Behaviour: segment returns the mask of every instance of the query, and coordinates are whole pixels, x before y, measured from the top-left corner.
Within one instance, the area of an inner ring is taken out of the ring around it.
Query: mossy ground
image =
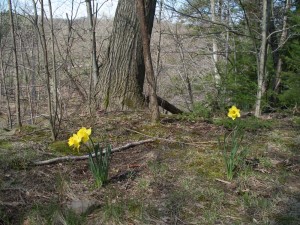
[[[112,113],[90,120],[86,117],[76,121],[70,121],[64,125],[58,141],[54,142],[49,141],[49,130],[32,126],[17,130],[0,141],[0,160],[1,164],[0,181],[0,224],[170,224],[300,224],[300,191],[299,163],[300,135],[299,130],[293,119],[258,121],[243,119],[244,124],[252,124],[246,132],[244,143],[248,149],[247,162],[237,173],[231,182],[227,181],[222,153],[218,147],[218,140],[227,130],[225,123],[215,124],[201,120],[185,120],[170,116],[163,117],[160,123],[153,125],[147,120],[148,116],[142,113]],[[107,140],[115,147],[131,142],[156,137],[160,138],[156,141],[113,154],[109,175],[110,179],[107,185],[99,189],[95,187],[92,175],[89,170],[87,161],[62,162],[43,166],[33,166],[31,162],[59,156],[87,154],[85,150],[77,152],[67,146],[67,140],[70,135],[78,130],[81,126],[92,127],[94,141]],[[73,200],[92,201],[93,205],[80,215],[68,207]]]

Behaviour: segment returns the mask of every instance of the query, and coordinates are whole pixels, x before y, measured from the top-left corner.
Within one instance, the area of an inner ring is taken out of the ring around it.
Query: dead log
[[[173,114],[182,114],[183,112],[183,111],[179,109],[175,106],[166,100],[158,96],[157,97],[158,105],[164,109],[165,110]],[[147,97],[145,98],[147,103],[149,103],[149,96],[145,96]]]
[[[59,157],[41,161],[38,161],[32,162],[32,165],[37,166],[42,165],[46,165],[60,162],[67,161],[74,161],[88,159],[89,157],[89,155],[85,155],[81,156],[69,156]],[[136,142],[132,142],[120,147],[114,148],[111,151],[111,153],[113,153],[128,149],[129,148],[139,145],[155,141],[157,139],[148,139],[144,140]],[[93,158],[95,154],[92,154]]]

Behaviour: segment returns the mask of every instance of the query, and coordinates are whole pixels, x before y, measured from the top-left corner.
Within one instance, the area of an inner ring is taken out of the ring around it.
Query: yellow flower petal
[[[240,117],[240,108],[239,110],[236,106],[232,106],[229,110],[228,113],[228,117],[232,118],[234,120],[237,118],[235,117]]]
[[[80,141],[81,141],[80,137],[76,134],[73,134],[73,136],[69,138],[68,143],[71,148],[72,146],[79,151],[80,145]]]
[[[91,128],[87,129],[84,127],[82,127],[77,133],[78,137],[84,142],[82,143],[86,143],[89,139],[90,134],[91,136]]]

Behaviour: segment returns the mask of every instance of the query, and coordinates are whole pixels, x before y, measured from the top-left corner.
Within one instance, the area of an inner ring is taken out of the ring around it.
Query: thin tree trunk
[[[255,107],[255,114],[253,114],[257,117],[260,117],[261,113],[261,103],[262,97],[264,90],[264,83],[266,72],[267,49],[267,33],[268,15],[269,13],[268,8],[269,4],[267,3],[271,0],[263,0],[263,13],[261,25],[261,44],[259,56],[259,63],[257,83],[258,84],[257,91]]]
[[[34,122],[33,108],[32,104],[32,100],[30,90],[30,86],[29,77],[28,73],[26,69],[24,69],[23,72],[25,78],[26,92],[29,104],[30,118],[30,124],[33,124]],[[26,53],[25,52],[24,43],[22,38],[20,35],[20,42],[21,60],[21,65],[22,63],[24,67],[25,65],[25,56],[23,55],[26,55],[26,61],[28,65],[29,66],[30,66],[28,57]]]
[[[151,56],[150,47],[150,38],[148,34],[148,30],[145,13],[145,5],[144,0],[137,0],[137,13],[139,18],[140,24],[141,32],[143,47],[143,51],[145,67],[146,77],[149,87],[150,105],[149,103],[151,113],[152,121],[153,122],[157,122],[160,118],[158,105],[156,91],[156,83]]]
[[[214,72],[215,84],[217,88],[219,87],[220,83],[220,76],[218,72],[217,66],[218,60],[218,48],[217,41],[215,37],[213,37],[212,40],[212,44],[213,52],[212,56],[214,68]],[[211,14],[211,19],[212,23],[214,23],[216,22],[215,9],[215,0],[210,0]]]
[[[164,0],[160,0],[159,5],[158,22],[158,27],[159,31],[158,36],[157,50],[156,65],[156,83],[158,78],[158,77],[160,73],[161,67],[161,46],[162,30],[162,23],[161,25],[162,17],[162,12],[163,4]],[[157,86],[157,83],[156,84]]]
[[[91,68],[90,72],[89,91],[89,101],[90,113],[92,113],[92,97],[96,86],[98,81],[99,75],[99,68],[97,59],[96,44],[96,37],[95,26],[96,20],[94,20],[93,10],[91,2],[91,0],[86,0],[86,5],[88,18],[89,22],[90,30],[90,38],[91,58]]]
[[[8,0],[9,11],[11,28],[11,34],[13,45],[12,44],[13,50],[14,59],[15,73],[15,99],[17,124],[20,128],[22,125],[21,118],[20,99],[20,87],[19,76],[18,61],[16,45],[15,31],[13,14],[12,9],[12,5],[11,0]]]
[[[32,0],[34,12],[32,23],[35,30],[35,36],[32,41],[32,50],[31,54],[32,60],[32,72],[31,81],[32,89],[31,89],[33,101],[35,108],[35,114],[38,115],[38,106],[37,108],[38,101],[37,103],[38,97],[38,92],[35,86],[36,84],[36,77],[39,73],[40,75],[40,60],[39,41],[39,37],[38,18],[37,10],[35,0]],[[36,46],[37,53],[35,56],[34,51],[34,50]]]
[[[44,66],[46,78],[46,82],[48,101],[48,106],[49,120],[51,132],[51,136],[54,141],[56,138],[56,133],[54,120],[52,108],[51,86],[50,81],[51,73],[50,75],[49,65],[48,52],[46,38],[45,34],[44,21],[44,7],[43,0],[40,0],[41,8],[40,33],[40,37],[41,45],[43,53],[44,62]]]
[[[3,55],[2,48],[0,48],[0,53],[1,61],[0,66],[1,64],[1,71],[2,77],[1,75],[2,80],[2,84],[4,91],[5,97],[7,108],[8,127],[11,128],[12,128],[12,117],[10,105],[9,96],[7,89],[5,76],[6,72],[6,69],[4,68]],[[1,39],[0,41],[0,47],[1,45]]]
[[[192,110],[194,107],[194,99],[192,87],[189,75],[188,69],[186,65],[185,59],[185,55],[184,53],[182,44],[180,40],[177,40],[181,43],[178,43],[178,47],[180,52],[180,56],[182,63],[184,71],[184,81],[186,82],[189,98]]]
[[[98,81],[99,74],[99,70],[96,53],[96,45],[95,26],[95,22],[93,12],[92,3],[91,5],[91,0],[86,0],[87,13],[89,21],[90,29],[90,34],[91,62],[90,72],[89,87],[89,95],[88,97],[89,101],[89,105],[90,113],[92,116],[92,99],[94,91]]]
[[[288,32],[287,31],[287,20],[288,18],[287,13],[291,6],[291,4],[290,0],[286,0],[285,5],[285,14],[283,19],[282,30],[281,36],[279,42],[278,47],[281,47],[285,41],[286,41]],[[282,57],[279,56],[278,59],[276,70],[274,86],[273,87],[274,92],[279,92],[279,88],[281,83],[281,79],[282,65]]]
[[[52,78],[52,83],[53,103],[52,105],[53,109],[53,125],[55,132],[55,140],[57,136],[60,128],[62,117],[62,109],[59,105],[58,92],[58,86],[57,73],[56,60],[55,41],[54,29],[53,16],[53,12],[52,7],[51,0],[48,0],[50,18],[51,36],[51,41],[52,61],[52,71],[53,69]]]

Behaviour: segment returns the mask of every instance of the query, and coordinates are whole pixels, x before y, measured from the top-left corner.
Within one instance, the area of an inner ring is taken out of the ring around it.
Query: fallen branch
[[[40,165],[44,165],[56,163],[64,161],[79,160],[89,159],[89,155],[84,155],[82,156],[68,156],[53,158],[48,160],[40,161],[33,162],[32,164],[36,166]],[[110,151],[113,153],[128,149],[129,148],[139,145],[155,141],[155,139],[146,139],[148,140],[144,140],[136,142],[129,143],[123,146],[115,148],[114,148]],[[91,155],[94,156],[94,153]]]

